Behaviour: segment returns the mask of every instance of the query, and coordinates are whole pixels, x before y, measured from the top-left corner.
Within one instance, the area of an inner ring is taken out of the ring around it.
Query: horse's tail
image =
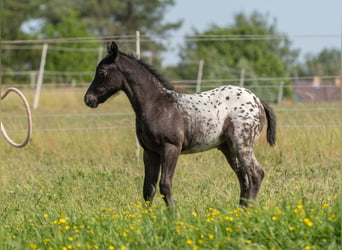
[[[272,146],[274,146],[276,142],[276,116],[274,112],[270,106],[266,103],[262,101],[262,104],[264,108],[266,115],[268,125],[267,128],[267,139],[268,143]]]

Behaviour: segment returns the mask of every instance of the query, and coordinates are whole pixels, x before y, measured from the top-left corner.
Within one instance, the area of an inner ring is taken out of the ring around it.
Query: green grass
[[[173,195],[177,200],[173,213],[166,209],[162,199],[158,195],[151,208],[144,206],[142,198],[143,168],[141,159],[135,160],[134,116],[125,96],[120,95],[94,110],[85,107],[83,103],[84,89],[75,90],[56,89],[43,91],[38,110],[33,111],[34,123],[33,137],[29,145],[22,149],[14,149],[0,139],[0,249],[207,249],[339,249],[341,245],[341,156],[342,141],[341,120],[341,103],[275,106],[279,124],[277,145],[274,149],[267,145],[264,134],[255,147],[256,156],[266,173],[257,202],[250,208],[243,210],[238,208],[239,191],[237,178],[218,150],[212,150],[204,153],[180,156],[173,183]],[[21,116],[24,112],[19,100],[10,96],[1,103],[2,121],[16,141],[24,138],[25,118]],[[33,91],[25,90],[29,103],[33,102]],[[112,113],[125,113],[120,115],[112,115]]]

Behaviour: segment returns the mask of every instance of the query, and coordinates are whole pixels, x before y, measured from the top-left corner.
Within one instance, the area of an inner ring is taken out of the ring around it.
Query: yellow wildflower
[[[57,223],[59,224],[63,224],[67,222],[68,220],[68,218],[62,217],[64,218],[60,218]]]
[[[234,220],[233,217],[227,216],[224,218],[228,221],[233,221]]]
[[[334,220],[336,218],[336,214],[332,214],[327,218],[330,220]]]
[[[305,224],[309,227],[313,226],[313,225],[312,221],[308,218],[305,218],[304,221]]]
[[[30,243],[29,246],[30,249],[37,249],[37,245],[32,243]]]
[[[330,204],[324,203],[322,206],[322,208],[327,208],[329,205]]]
[[[189,239],[185,242],[189,245],[192,245],[193,244],[193,240]]]
[[[282,211],[278,209],[276,209],[276,215],[281,215],[282,213]]]

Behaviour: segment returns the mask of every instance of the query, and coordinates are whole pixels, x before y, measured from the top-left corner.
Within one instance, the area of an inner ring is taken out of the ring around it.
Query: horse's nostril
[[[86,94],[84,98],[84,101],[87,106],[94,108],[98,106],[97,98],[96,98],[91,94]]]

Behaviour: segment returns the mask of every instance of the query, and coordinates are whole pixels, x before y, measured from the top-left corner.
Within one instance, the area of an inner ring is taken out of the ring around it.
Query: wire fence
[[[127,130],[132,130],[132,134],[135,127],[134,124],[134,112],[107,112],[101,113],[57,113],[33,114],[33,120],[39,125],[34,129],[34,133],[57,132],[73,132],[89,130],[113,130],[120,129]],[[77,120],[81,117],[85,118],[89,117],[102,118],[100,117],[114,118],[110,121],[114,124],[111,126],[101,126],[101,121],[99,120],[96,127],[58,127],[40,128],[38,120],[43,119],[49,119],[56,118],[65,120],[68,119],[73,119]],[[319,114],[320,113],[328,113],[330,112],[341,113],[342,110],[340,105],[336,104],[338,105],[331,107],[305,107],[301,108],[279,107],[274,107],[274,111],[275,111],[277,115],[282,115],[282,113],[287,113],[291,114],[296,113],[306,113],[311,112]],[[331,129],[340,129],[342,126],[342,121],[338,121],[334,123],[324,123],[324,119],[321,124],[308,124],[303,121],[303,124],[277,124],[278,129],[320,129],[324,128]],[[25,118],[25,115],[7,115],[5,114],[1,116],[6,119],[21,118]],[[9,132],[14,133],[21,133],[26,131],[20,129],[18,130],[9,130]],[[129,120],[128,124],[122,125],[119,123],[122,121],[126,121]]]
[[[336,93],[332,98],[341,99],[341,90],[340,86],[336,86],[337,81],[342,78],[341,75],[320,74],[308,76],[298,76],[260,77],[253,75],[240,68],[222,67],[222,71],[221,76],[225,76],[232,75],[236,77],[224,78],[218,76],[217,79],[187,79],[175,80],[171,79],[171,83],[178,89],[185,92],[190,93],[196,92],[200,90],[207,90],[225,84],[245,86],[254,92],[263,99],[273,102],[282,102],[284,95],[291,98],[296,101],[309,98],[313,101],[317,101],[316,95],[323,96],[320,92],[324,92],[325,99],[331,99],[331,93]],[[135,51],[133,46],[137,41],[138,34],[137,35],[90,37],[60,38],[49,39],[29,40],[1,41],[1,47],[3,51],[42,50],[48,46],[47,56],[51,53],[63,54],[72,53],[91,54],[94,61],[94,68],[97,63],[103,56],[105,44],[113,40],[117,41],[129,51]],[[40,88],[39,82],[42,81],[43,88],[59,87],[69,87],[71,88],[87,86],[93,77],[95,71],[78,71],[60,70],[56,69],[52,71],[44,70],[38,70],[38,65],[36,70],[30,70],[24,71],[20,70],[6,71],[0,72],[2,83],[5,86]],[[285,35],[282,34],[278,35],[192,35],[157,36],[139,35],[139,43],[149,43],[152,41],[162,44],[168,44],[178,40],[184,43],[189,42],[225,42],[241,40],[242,41],[296,39],[306,39],[309,41],[316,39],[326,39],[341,40],[341,34],[303,34]],[[326,83],[336,83],[336,84],[326,84],[322,85],[321,90],[314,93],[310,90],[305,90],[315,77]],[[291,96],[295,91],[302,89],[304,94]],[[210,61],[206,61],[204,67],[211,67]],[[199,62],[188,62],[196,67]],[[296,87],[292,84],[297,81]]]

